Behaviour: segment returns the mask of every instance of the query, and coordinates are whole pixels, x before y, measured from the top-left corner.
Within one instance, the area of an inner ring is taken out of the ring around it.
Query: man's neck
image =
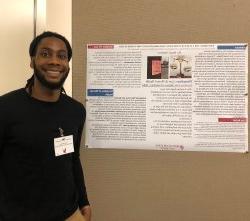
[[[61,89],[51,89],[47,88],[42,85],[38,83],[39,84],[34,84],[34,86],[32,88],[32,92],[31,96],[39,100],[44,101],[51,102],[55,102],[59,99],[61,91]]]

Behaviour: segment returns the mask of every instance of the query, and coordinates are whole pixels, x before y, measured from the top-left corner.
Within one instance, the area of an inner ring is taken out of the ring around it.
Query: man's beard
[[[69,71],[69,68],[68,70],[60,80],[59,82],[50,82],[47,80],[46,79],[44,75],[42,74],[41,73],[37,68],[34,62],[34,75],[43,86],[47,88],[52,90],[61,89],[68,75]]]

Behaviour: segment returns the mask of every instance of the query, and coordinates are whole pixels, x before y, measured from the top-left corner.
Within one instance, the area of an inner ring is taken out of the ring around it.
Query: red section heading
[[[243,117],[239,117],[241,118],[218,118],[218,122],[247,122],[247,118]]]
[[[114,49],[114,45],[110,45],[102,44],[98,45],[100,44],[94,44],[92,45],[88,45],[88,49]]]

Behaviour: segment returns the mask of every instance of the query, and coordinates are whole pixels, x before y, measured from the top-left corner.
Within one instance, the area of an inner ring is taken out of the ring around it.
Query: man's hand
[[[86,220],[87,221],[91,221],[91,208],[88,204],[87,206],[82,207],[80,210],[82,214]]]

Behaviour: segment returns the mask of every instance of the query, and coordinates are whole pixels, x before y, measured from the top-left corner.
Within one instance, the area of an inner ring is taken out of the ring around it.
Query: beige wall
[[[0,0],[1,9],[0,10],[0,22],[1,26],[0,43],[0,62],[1,72],[0,91],[0,95],[10,91],[24,86],[31,73],[29,66],[29,60],[30,62],[28,51],[29,44],[33,37],[33,0],[11,0],[7,1],[3,0]]]
[[[0,45],[1,49],[0,56],[1,75],[0,88],[0,95],[1,95],[10,91],[24,86],[27,79],[31,76],[32,72],[29,66],[30,61],[28,52],[29,44],[33,38],[34,0],[8,0],[10,1],[0,0],[1,5],[0,14],[1,24]],[[37,0],[37,35],[45,30],[49,30],[58,32],[66,36],[71,43],[71,0]],[[70,71],[69,77],[65,83],[65,89],[68,95],[72,95],[72,75]]]

